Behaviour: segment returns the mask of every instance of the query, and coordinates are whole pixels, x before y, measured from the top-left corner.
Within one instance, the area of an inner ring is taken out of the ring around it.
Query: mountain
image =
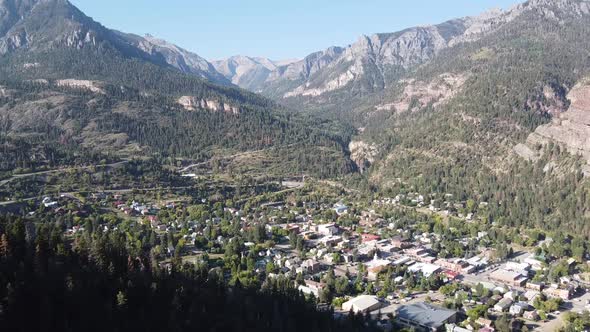
[[[551,8],[555,8],[561,11],[568,10],[577,15],[586,13],[588,4],[565,0],[552,1],[540,0],[527,2],[505,11],[498,9],[490,11],[478,16],[451,20],[438,25],[414,27],[393,33],[383,33],[360,37],[356,42],[343,48],[333,47],[325,51],[312,54],[302,61],[277,68],[262,83],[259,79],[255,85],[237,83],[243,87],[263,94],[290,105],[305,105],[309,109],[321,108],[325,109],[327,105],[339,109],[338,103],[334,104],[330,101],[333,95],[345,100],[342,104],[351,104],[351,99],[356,99],[394,88],[399,80],[415,69],[437,57],[442,51],[468,43],[472,43],[498,31],[503,27],[529,12],[537,10],[541,18],[548,19],[558,18]]]
[[[222,74],[234,84],[246,89],[254,91],[269,78],[270,74],[279,67],[288,65],[298,60],[293,60],[273,61],[269,59],[243,56],[234,56],[227,59],[215,61],[212,62],[215,69]]]
[[[590,71],[590,45],[584,39],[590,29],[590,2],[577,0],[534,0],[488,16],[485,22],[496,22],[475,35],[459,34],[460,41],[448,45],[420,64],[407,67],[381,91],[355,94],[352,88],[356,81],[339,90],[325,93],[317,97],[291,98],[295,101],[328,105],[333,115],[356,125],[357,132],[349,146],[352,158],[365,173],[369,184],[387,190],[407,190],[453,196],[459,205],[470,199],[487,205],[479,214],[487,221],[513,227],[525,227],[590,234],[590,211],[586,194],[590,188],[588,173],[586,115],[589,98],[586,87]],[[482,18],[460,20],[476,21]]]
[[[590,0],[530,0],[506,10],[493,10],[478,16],[454,19],[438,25],[415,27],[392,33],[384,33],[360,37],[357,42],[345,47],[333,47],[272,71],[263,83],[248,87],[292,109],[338,121],[355,128],[348,149],[351,158],[364,176],[349,179],[351,184],[386,192],[416,192],[453,197],[458,206],[469,199],[489,207],[478,212],[484,220],[510,226],[570,231],[590,235],[590,211],[587,193],[590,189],[588,152],[587,107],[590,100],[586,89],[590,75],[590,45],[586,42],[590,27]]]
[[[17,167],[28,168],[55,166],[67,160],[147,156],[203,161],[216,157],[225,157],[256,150],[256,158],[251,158],[243,169],[268,174],[299,174],[303,172],[324,176],[350,172],[353,168],[346,156],[347,134],[333,130],[334,126],[310,118],[287,114],[283,108],[270,100],[235,87],[202,58],[164,41],[149,36],[141,37],[108,29],[91,19],[66,0],[0,0],[2,32],[0,39],[0,154],[0,173]],[[242,166],[233,163],[233,171],[242,171]]]
[[[87,48],[115,50],[126,57],[136,58],[160,65],[171,66],[183,72],[207,79],[215,83],[228,85],[232,84],[215,70],[211,64],[197,55],[164,41],[151,36],[141,37],[108,29],[91,19],[66,0],[0,0],[0,54],[6,54],[22,49],[33,51],[44,51],[62,47],[81,49]]]
[[[124,33],[123,37],[136,47],[150,55],[155,57],[160,58],[168,64],[178,69],[182,72],[198,76],[219,84],[230,85],[232,84],[224,75],[217,71],[213,65],[203,58],[196,54],[190,52],[166,41],[149,35],[142,37]]]

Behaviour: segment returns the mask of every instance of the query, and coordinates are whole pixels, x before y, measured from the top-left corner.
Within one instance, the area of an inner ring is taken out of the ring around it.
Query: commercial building
[[[396,322],[401,325],[406,327],[415,329],[417,331],[444,331],[445,325],[455,323],[457,318],[457,312],[425,303],[417,303],[399,307],[396,311]]]
[[[510,271],[501,269],[492,273],[489,278],[494,281],[505,284],[511,286],[515,286],[519,287],[523,286],[526,282],[528,278],[520,273],[518,272]]]
[[[361,295],[350,300],[342,304],[342,309],[345,311],[352,311],[356,313],[364,313],[373,311],[378,309],[383,305],[376,296],[366,295]]]

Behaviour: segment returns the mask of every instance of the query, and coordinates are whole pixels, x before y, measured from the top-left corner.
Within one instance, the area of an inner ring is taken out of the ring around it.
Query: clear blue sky
[[[355,41],[360,35],[382,32],[393,32],[412,26],[439,23],[452,18],[474,15],[491,8],[508,8],[521,1],[517,0],[329,0],[99,0],[69,0],[89,16],[110,28],[142,35],[148,33],[175,43],[210,60],[236,55],[262,56],[277,60],[303,57],[311,53],[334,45],[345,46]]]

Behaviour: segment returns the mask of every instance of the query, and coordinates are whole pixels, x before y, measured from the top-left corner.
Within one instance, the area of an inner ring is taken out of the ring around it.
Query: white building
[[[443,269],[440,266],[432,264],[424,263],[418,263],[409,267],[409,271],[416,273],[417,272],[421,272],[425,277],[429,277],[434,274],[439,272]]]
[[[362,295],[349,300],[341,305],[344,311],[352,311],[356,313],[364,313],[373,311],[379,309],[382,305],[376,296],[366,295]]]
[[[326,236],[330,236],[337,235],[339,232],[339,228],[333,223],[329,223],[331,224],[322,224],[318,226],[318,232],[323,235]]]

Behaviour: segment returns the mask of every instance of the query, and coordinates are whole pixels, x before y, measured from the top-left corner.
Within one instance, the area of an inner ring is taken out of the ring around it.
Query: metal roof
[[[418,323],[420,325],[438,328],[447,322],[457,312],[425,303],[416,303],[413,304],[401,306],[396,312],[398,318],[399,318]]]

